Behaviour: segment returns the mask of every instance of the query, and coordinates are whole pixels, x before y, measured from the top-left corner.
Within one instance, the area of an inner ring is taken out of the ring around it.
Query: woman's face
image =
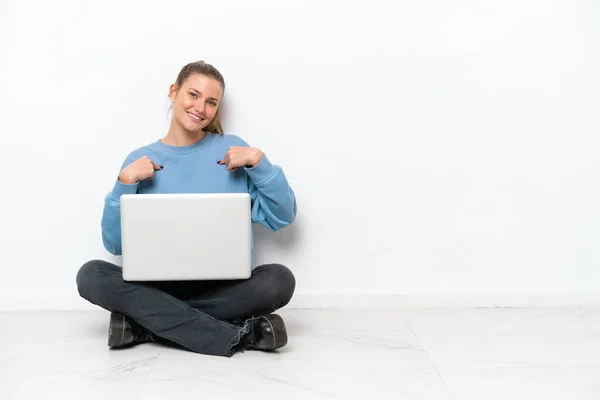
[[[219,107],[223,94],[223,89],[218,81],[205,75],[193,74],[187,78],[179,89],[171,85],[169,97],[173,103],[173,122],[178,124],[186,131],[195,133],[204,129],[213,119]]]

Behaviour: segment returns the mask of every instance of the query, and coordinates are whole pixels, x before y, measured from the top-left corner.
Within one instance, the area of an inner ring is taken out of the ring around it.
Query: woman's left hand
[[[263,156],[263,152],[256,148],[236,146],[230,146],[222,160],[217,163],[220,165],[226,165],[228,170],[232,172],[241,167],[254,167],[259,163]]]

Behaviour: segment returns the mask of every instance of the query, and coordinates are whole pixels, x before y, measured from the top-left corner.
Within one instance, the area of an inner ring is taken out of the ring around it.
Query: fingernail
[[[163,167],[165,166],[160,166],[161,169],[165,168]]]

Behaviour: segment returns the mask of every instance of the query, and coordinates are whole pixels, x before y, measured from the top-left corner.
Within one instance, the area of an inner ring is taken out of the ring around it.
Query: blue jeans
[[[121,267],[102,260],[94,260],[86,263],[81,267],[77,275],[77,283],[79,294],[91,303],[110,311],[128,316],[156,337],[201,354],[231,357],[237,350],[241,338],[249,329],[244,322],[252,317],[268,314],[288,304],[295,290],[295,278],[291,271],[283,265],[269,264],[258,266],[253,270],[251,278],[246,280],[220,281],[183,281],[129,282],[123,280]]]

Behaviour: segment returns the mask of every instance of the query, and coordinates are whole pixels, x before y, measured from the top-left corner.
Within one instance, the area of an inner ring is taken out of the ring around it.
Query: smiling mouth
[[[204,121],[205,120],[195,115],[188,112],[187,113],[193,121],[200,123]]]

